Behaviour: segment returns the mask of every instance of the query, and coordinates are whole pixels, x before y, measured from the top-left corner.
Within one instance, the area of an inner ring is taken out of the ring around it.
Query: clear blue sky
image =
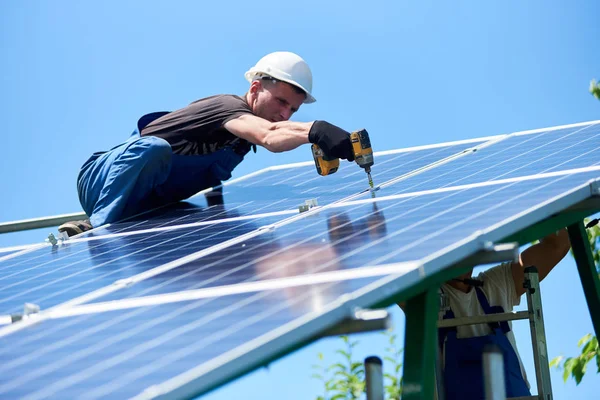
[[[561,2],[547,1],[469,2],[347,1],[257,2],[237,1],[179,1],[175,2],[131,1],[78,2],[60,1],[0,2],[0,116],[2,135],[0,222],[80,211],[74,183],[80,166],[92,152],[110,148],[128,137],[140,115],[152,111],[177,109],[198,98],[219,93],[244,93],[247,85],[242,74],[266,53],[285,49],[299,53],[313,69],[315,104],[303,106],[294,119],[301,121],[324,119],[350,130],[367,127],[376,151],[492,135],[544,127],[600,119],[600,103],[588,93],[589,80],[600,77],[600,53],[598,49],[600,4],[594,1]],[[309,378],[311,366],[320,350],[333,362],[338,339],[316,343],[206,396],[210,400],[247,398],[249,392],[266,399],[309,399],[320,393],[319,383]],[[592,329],[572,259],[565,259],[542,284],[550,356],[576,354],[576,341]],[[235,172],[237,177],[270,165],[310,160],[310,152],[307,146],[288,153],[271,154],[264,150],[251,154]],[[591,367],[581,386],[563,384],[559,373],[552,373],[556,399],[595,399],[600,389],[600,378]],[[49,230],[0,236],[0,247],[42,241]],[[384,345],[381,334],[360,336],[359,356],[382,353]],[[516,323],[515,327],[522,354],[532,381],[533,374],[527,325]],[[394,310],[396,329],[403,335],[403,315]]]

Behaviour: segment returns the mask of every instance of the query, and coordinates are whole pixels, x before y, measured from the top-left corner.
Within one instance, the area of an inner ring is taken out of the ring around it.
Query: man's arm
[[[512,263],[512,274],[515,285],[516,294],[519,298],[526,291],[523,287],[524,275],[524,268],[528,266],[535,266],[538,271],[540,281],[542,281],[548,274],[565,256],[569,252],[570,244],[566,228],[545,237],[538,243],[529,247],[521,253],[519,263]]]
[[[225,123],[224,127],[233,134],[250,142],[261,146],[272,152],[281,152],[291,150],[303,144],[310,143],[316,143],[328,157],[346,159],[350,161],[355,160],[349,133],[336,126],[324,121],[317,121],[304,123],[285,121],[272,123],[262,118],[249,114],[245,114]]]
[[[291,150],[303,144],[309,143],[308,134],[314,122],[307,123],[286,121],[273,123],[259,117],[250,114],[246,114],[224,123],[224,127],[233,134],[254,144],[261,146],[272,152],[281,152]]]

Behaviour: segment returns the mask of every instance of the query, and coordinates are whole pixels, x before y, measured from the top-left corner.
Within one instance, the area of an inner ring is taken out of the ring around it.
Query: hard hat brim
[[[247,81],[251,83],[255,78],[257,74],[263,74],[271,77],[276,80],[280,81],[285,82],[300,89],[305,93],[306,97],[302,104],[308,104],[316,102],[316,98],[315,98],[301,85],[294,81],[271,76],[271,75],[265,72],[251,69],[245,73],[245,77]]]

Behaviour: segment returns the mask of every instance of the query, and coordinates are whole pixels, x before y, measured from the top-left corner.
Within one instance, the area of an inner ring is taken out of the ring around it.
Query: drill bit
[[[374,185],[371,175],[371,170],[368,166],[366,169],[365,167],[365,172],[367,173],[369,185],[371,189],[371,194],[372,198],[375,198]]]

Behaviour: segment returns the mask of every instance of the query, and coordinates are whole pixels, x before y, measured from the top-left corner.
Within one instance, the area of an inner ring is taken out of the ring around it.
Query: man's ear
[[[251,84],[249,90],[250,93],[254,95],[262,90],[262,85],[260,81],[258,80],[254,80]]]

